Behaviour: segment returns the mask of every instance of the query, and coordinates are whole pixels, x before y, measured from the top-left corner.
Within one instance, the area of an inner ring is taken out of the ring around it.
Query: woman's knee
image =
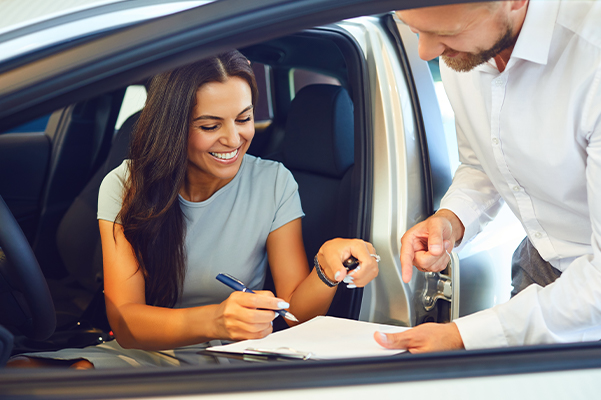
[[[84,359],[77,361],[70,366],[70,368],[77,369],[81,370],[94,369],[94,365],[90,362],[87,360]]]

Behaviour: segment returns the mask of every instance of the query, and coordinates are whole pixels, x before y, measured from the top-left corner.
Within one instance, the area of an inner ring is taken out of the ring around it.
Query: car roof
[[[108,4],[120,2],[125,0],[67,0],[50,2],[42,0],[31,0],[25,3],[19,0],[4,0],[2,6],[3,12],[0,16],[0,33],[20,27],[36,24],[46,20],[73,13],[79,11],[96,7]]]
[[[130,82],[139,80],[230,48],[236,48],[286,35],[304,29],[358,16],[381,13],[401,8],[411,8],[454,3],[453,0],[267,0],[220,0],[198,7],[117,28],[113,28],[88,36],[0,61],[0,130],[5,130],[87,96],[92,92],[99,93],[116,89]],[[122,6],[128,2],[118,2],[104,7]],[[461,0],[468,3],[475,0]],[[129,0],[135,2],[144,0]]]
[[[25,55],[46,48],[88,36],[175,13],[212,2],[207,0],[67,0],[50,2],[46,0],[28,0],[25,4],[20,0],[6,0],[6,4],[1,5],[3,11],[0,15],[0,62]]]

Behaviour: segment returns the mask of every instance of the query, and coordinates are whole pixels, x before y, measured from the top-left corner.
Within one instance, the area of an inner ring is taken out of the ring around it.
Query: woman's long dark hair
[[[123,226],[125,236],[133,248],[138,264],[145,278],[146,304],[173,308],[182,293],[186,261],[184,246],[185,223],[178,199],[178,193],[184,182],[187,166],[188,132],[196,102],[196,92],[204,84],[210,82],[224,82],[230,77],[239,77],[246,80],[251,88],[253,105],[256,104],[258,92],[253,72],[247,59],[240,53],[234,50],[155,76],[151,81],[145,106],[134,129],[130,152],[129,177],[126,183],[122,208],[118,216]]]

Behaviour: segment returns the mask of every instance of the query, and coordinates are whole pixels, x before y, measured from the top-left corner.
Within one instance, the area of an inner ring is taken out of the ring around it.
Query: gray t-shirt
[[[261,289],[264,282],[267,263],[266,241],[269,233],[293,220],[304,216],[301,206],[297,183],[290,172],[280,163],[245,155],[239,171],[234,179],[204,202],[191,202],[179,197],[180,205],[186,219],[185,243],[187,266],[183,295],[176,306],[180,308],[220,303],[233,291],[215,279],[218,273],[228,273],[239,279],[252,289]],[[123,188],[128,175],[128,162],[127,160],[106,176],[101,184],[98,203],[98,218],[114,222],[122,206]]]

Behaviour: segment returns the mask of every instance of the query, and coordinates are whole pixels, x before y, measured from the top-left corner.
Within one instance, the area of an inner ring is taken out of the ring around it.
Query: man
[[[469,241],[494,217],[504,201],[522,222],[528,236],[515,252],[512,264],[513,296],[507,303],[456,320],[448,324],[424,324],[399,334],[374,334],[376,341],[388,348],[406,348],[413,352],[596,340],[601,338],[601,1],[533,1],[521,0],[453,5],[401,11],[396,15],[419,36],[419,56],[427,61],[441,55],[441,76],[455,113],[461,165],[437,212],[431,217],[407,231],[401,241],[401,258],[403,281],[410,281],[413,266],[424,271],[441,271],[449,260],[448,251]]]

